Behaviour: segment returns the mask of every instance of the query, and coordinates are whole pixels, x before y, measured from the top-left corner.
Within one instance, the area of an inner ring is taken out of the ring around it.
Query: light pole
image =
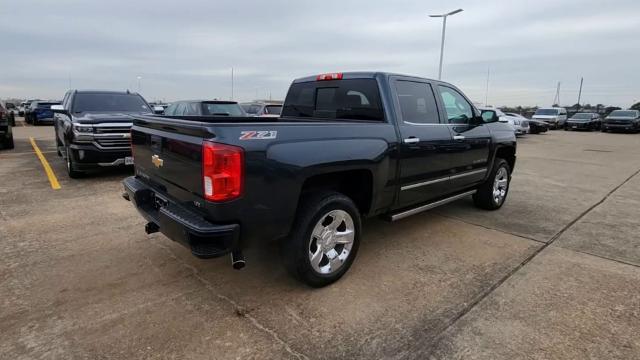
[[[459,9],[443,14],[430,15],[428,16],[436,18],[438,17],[442,17],[443,19],[442,37],[441,42],[441,49],[440,56],[439,69],[438,80],[440,80],[441,79],[443,63],[443,54],[444,50],[445,36],[447,17],[451,15],[453,15],[463,11],[463,9]]]

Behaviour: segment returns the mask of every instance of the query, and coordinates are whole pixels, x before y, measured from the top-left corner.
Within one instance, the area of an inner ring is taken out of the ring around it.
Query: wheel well
[[[372,194],[372,185],[373,180],[371,172],[367,170],[351,170],[347,171],[316,175],[305,180],[302,189],[302,195],[317,190],[333,190],[341,193],[351,198],[362,214],[366,214],[370,211]]]
[[[515,157],[515,148],[513,147],[500,147],[499,149],[498,147],[496,154],[496,158],[501,158],[505,160],[506,160],[509,165],[510,170],[513,171],[515,163],[516,158]]]

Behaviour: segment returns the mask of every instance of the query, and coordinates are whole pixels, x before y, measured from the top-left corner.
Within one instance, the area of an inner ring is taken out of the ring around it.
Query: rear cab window
[[[384,114],[377,82],[375,79],[345,79],[341,80],[317,81],[293,83],[285,100],[285,105],[282,109],[282,117],[294,117],[334,120],[345,120],[384,121]]]

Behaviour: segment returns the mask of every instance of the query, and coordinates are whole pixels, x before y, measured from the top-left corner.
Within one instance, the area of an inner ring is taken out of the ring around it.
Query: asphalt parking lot
[[[121,199],[121,181],[131,170],[109,171],[78,180],[67,178],[62,160],[56,156],[52,126],[19,126],[14,129],[16,149],[0,153],[0,358],[222,358],[288,358],[315,359],[356,358],[511,359],[518,358],[625,359],[640,358],[640,225],[640,135],[555,131],[519,139],[518,159],[508,201],[500,211],[487,212],[476,209],[469,198],[392,224],[373,219],[365,222],[363,242],[354,266],[341,281],[323,289],[310,289],[291,279],[281,267],[275,243],[246,253],[247,267],[241,271],[232,270],[228,259],[196,260],[187,250],[159,234],[145,235],[144,223],[131,204]],[[54,189],[33,149],[32,137],[57,178],[59,189]]]

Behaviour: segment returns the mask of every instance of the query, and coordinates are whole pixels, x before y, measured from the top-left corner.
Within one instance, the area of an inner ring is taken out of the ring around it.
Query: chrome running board
[[[391,221],[396,221],[424,211],[426,211],[445,204],[452,202],[476,193],[477,190],[473,190],[455,195],[438,201],[424,205],[389,216]]]

